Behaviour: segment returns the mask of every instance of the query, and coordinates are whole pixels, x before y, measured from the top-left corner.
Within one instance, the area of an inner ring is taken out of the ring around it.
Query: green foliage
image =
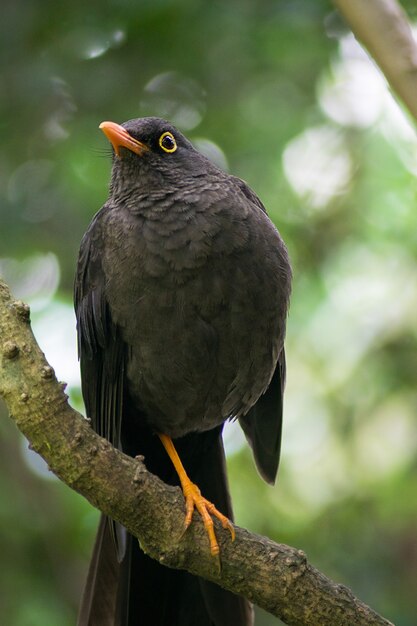
[[[326,574],[351,587],[357,595],[399,626],[412,626],[416,616],[417,548],[415,374],[417,370],[417,286],[416,140],[414,130],[390,95],[383,81],[325,1],[200,2],[160,0],[156,2],[61,3],[6,0],[1,7],[0,40],[2,62],[0,176],[0,272],[32,307],[35,333],[60,378],[68,381],[73,404],[81,406],[71,299],[72,281],[79,242],[91,218],[105,200],[110,166],[107,142],[97,128],[102,119],[120,121],[149,114],[166,116],[257,190],[288,244],[294,268],[294,288],[288,328],[288,371],[282,465],[277,486],[272,489],[261,481],[239,434],[233,429],[227,434],[230,478],[238,524],[306,550],[312,562]],[[83,500],[37,468],[10,423],[0,419],[0,622],[17,626],[73,625],[97,516]],[[258,624],[270,626],[277,621],[263,613]]]

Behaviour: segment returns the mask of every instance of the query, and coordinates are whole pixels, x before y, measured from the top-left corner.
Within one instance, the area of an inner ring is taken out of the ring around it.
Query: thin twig
[[[333,0],[334,4],[340,11],[356,37],[368,51],[384,74],[392,88],[409,110],[417,121],[417,44],[413,36],[410,24],[404,11],[396,0]]]

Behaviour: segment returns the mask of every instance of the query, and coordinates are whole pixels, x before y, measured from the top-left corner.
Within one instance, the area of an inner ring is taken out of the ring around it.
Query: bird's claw
[[[186,514],[184,522],[184,533],[191,523],[194,510],[196,507],[201,516],[209,539],[210,547],[210,551],[213,557],[219,557],[220,549],[215,533],[213,520],[211,516],[217,517],[220,521],[224,529],[229,529],[232,541],[235,539],[235,530],[230,520],[217,509],[214,504],[202,496],[199,487],[190,481],[190,482],[183,486],[183,491],[185,499],[186,509]]]

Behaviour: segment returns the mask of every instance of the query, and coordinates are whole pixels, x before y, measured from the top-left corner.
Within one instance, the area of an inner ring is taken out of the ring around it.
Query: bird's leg
[[[209,538],[211,555],[218,556],[220,551],[219,545],[215,534],[213,521],[210,515],[213,515],[221,521],[223,528],[228,528],[231,534],[232,542],[235,538],[235,532],[232,524],[228,518],[218,511],[214,504],[203,497],[198,486],[191,481],[188,476],[181,461],[171,438],[163,434],[158,435],[173,464],[179,477],[185,499],[186,507],[186,514],[184,522],[184,531],[188,528],[191,523],[194,509],[196,507],[201,516]]]

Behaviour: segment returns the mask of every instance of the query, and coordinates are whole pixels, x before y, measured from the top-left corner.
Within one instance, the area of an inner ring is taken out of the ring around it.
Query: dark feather
[[[279,465],[281,442],[282,426],[283,396],[286,374],[285,352],[282,348],[274,374],[266,391],[247,414],[239,418],[239,422],[252,449],[258,470],[266,482],[274,484]]]
[[[114,617],[116,608],[118,584],[120,573],[120,564],[118,563],[110,530],[108,518],[102,515],[96,537],[78,617],[77,626],[115,626]]]
[[[268,482],[274,482],[279,461],[285,364],[283,345],[291,275],[286,248],[257,195],[241,180],[223,173],[194,149],[190,142],[163,119],[146,118],[127,122],[117,130],[117,138],[131,136],[119,156],[114,158],[109,200],[93,220],[81,244],[75,286],[75,302],[83,394],[88,417],[97,433],[131,456],[143,454],[148,469],[169,484],[178,485],[178,477],[155,432],[171,436],[189,477],[221,511],[232,518],[221,435],[223,421],[238,416],[253,451],[258,469]],[[123,527],[102,517],[96,541],[79,619],[78,626],[251,626],[253,619],[249,602],[213,584],[181,571],[170,570],[149,559]],[[165,154],[159,139],[167,133],[174,136],[177,150]],[[134,151],[127,147],[140,145],[147,148]]]

